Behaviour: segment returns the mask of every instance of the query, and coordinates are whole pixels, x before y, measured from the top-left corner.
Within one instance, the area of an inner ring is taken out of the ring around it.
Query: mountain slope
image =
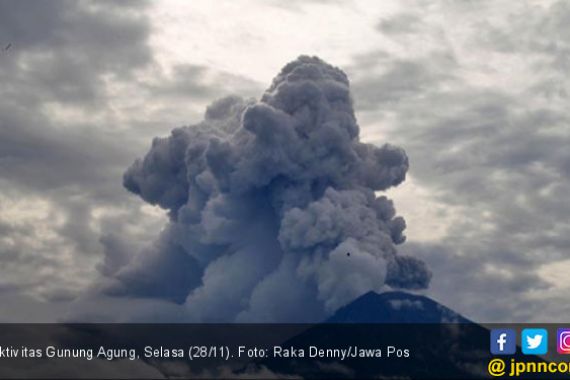
[[[344,307],[341,308],[331,317],[324,323],[444,323],[474,323],[448,308],[425,296],[421,296],[399,291],[388,292],[379,294],[371,291],[363,295]]]
[[[339,310],[325,322],[314,326],[283,343],[283,347],[304,348],[307,352],[311,346],[326,350],[353,347],[360,349],[378,348],[382,350],[382,358],[362,358],[358,357],[341,359],[335,358],[293,358],[286,360],[274,358],[264,360],[260,363],[275,373],[300,376],[309,379],[337,379],[346,378],[367,379],[371,378],[442,379],[479,379],[488,378],[487,366],[492,357],[489,351],[490,331],[429,298],[402,292],[391,292],[379,294],[370,291]],[[512,358],[518,362],[543,361],[536,356],[518,354],[501,358],[508,361]],[[389,345],[409,352],[409,357],[387,356]],[[523,378],[540,378],[539,374],[530,374]],[[561,375],[553,375],[549,378],[568,378]]]

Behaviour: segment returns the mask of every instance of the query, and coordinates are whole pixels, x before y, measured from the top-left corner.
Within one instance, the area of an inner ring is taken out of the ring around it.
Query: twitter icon
[[[548,334],[547,330],[543,329],[523,329],[521,339],[522,350],[523,354],[534,355],[542,355],[547,353],[548,347]]]

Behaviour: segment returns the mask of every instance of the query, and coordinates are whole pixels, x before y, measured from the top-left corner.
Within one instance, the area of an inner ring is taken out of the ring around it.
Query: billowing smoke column
[[[169,211],[170,221],[153,247],[138,255],[115,274],[116,283],[108,293],[168,299],[184,305],[188,319],[195,321],[281,321],[285,322],[318,321],[364,292],[392,287],[414,289],[427,287],[431,275],[422,261],[411,257],[398,256],[394,245],[404,242],[405,220],[396,216],[392,202],[383,196],[377,197],[375,192],[397,185],[405,179],[409,161],[403,149],[389,145],[379,147],[359,142],[359,129],[354,115],[347,76],[340,70],[315,57],[302,56],[284,67],[259,102],[232,97],[219,100],[207,108],[204,121],[197,125],[175,129],[168,138],[156,138],[144,159],[136,161],[124,175],[124,186],[146,201]]]

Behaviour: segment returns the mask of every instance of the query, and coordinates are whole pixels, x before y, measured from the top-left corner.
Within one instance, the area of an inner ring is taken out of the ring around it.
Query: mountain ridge
[[[289,376],[300,376],[310,379],[339,379],[400,378],[424,380],[459,379],[477,379],[488,378],[487,366],[492,357],[489,348],[490,331],[485,327],[466,318],[429,297],[400,291],[391,291],[383,293],[367,292],[338,310],[328,319],[311,327],[283,343],[283,347],[315,347],[332,350],[349,347],[386,350],[390,345],[402,352],[408,352],[410,356],[401,356],[372,360],[350,357],[345,360],[336,358],[293,358],[289,360],[265,359],[259,363],[276,373]],[[520,351],[508,357],[519,362],[544,362],[542,358],[531,355],[523,355]],[[526,373],[524,379],[542,378],[540,373]],[[564,374],[550,374],[550,378],[569,378]]]
[[[380,293],[369,291],[354,300],[350,303],[340,308],[323,323],[438,323],[475,323],[470,320],[432,299],[426,296],[414,294],[402,291],[392,291]]]

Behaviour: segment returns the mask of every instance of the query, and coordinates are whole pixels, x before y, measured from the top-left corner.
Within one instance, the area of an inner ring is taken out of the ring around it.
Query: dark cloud
[[[520,11],[512,12],[507,19],[508,25],[501,24],[485,21],[481,21],[478,25],[483,32],[474,39],[488,48],[504,54],[523,54],[533,59],[541,61],[542,70],[555,70],[565,73],[570,65],[570,30],[567,21],[570,16],[570,4],[565,1],[558,1],[545,5],[529,5]]]
[[[45,208],[45,203],[28,200],[31,207],[21,211],[35,214],[34,218],[23,221],[13,221],[8,218],[14,214],[13,210],[6,210],[4,204],[11,199],[2,196],[0,200],[3,220],[0,235],[0,264],[2,268],[2,276],[0,280],[0,288],[23,292],[34,292],[38,295],[47,295],[53,291],[61,291],[57,288],[72,287],[80,282],[73,276],[74,272],[81,272],[81,267],[74,268],[78,261],[76,258],[67,256],[69,252],[61,240],[55,236],[49,225],[50,221],[50,210]],[[61,271],[69,271],[69,276],[65,278],[60,278]],[[58,272],[53,270],[59,268]]]
[[[3,63],[0,67],[0,77],[4,85],[0,90],[2,101],[0,106],[0,175],[4,178],[43,191],[69,186],[103,187],[116,172],[113,165],[124,161],[129,154],[120,140],[127,138],[118,131],[101,132],[105,127],[92,122],[54,121],[49,107],[53,105],[87,107],[95,100],[100,112],[104,109],[106,86],[104,76],[109,75],[123,78],[135,70],[148,64],[152,58],[147,42],[151,26],[138,10],[146,3],[139,3],[135,9],[125,4],[118,6],[111,2],[79,2],[55,0],[38,3],[30,1],[3,1],[0,5],[0,35],[12,43],[13,49],[2,57]]]
[[[120,163],[127,160],[128,151],[120,141],[126,137],[119,132],[104,134],[99,133],[95,125],[76,125],[70,128],[59,128],[51,123],[49,119],[40,114],[29,113],[10,107],[0,107],[1,112],[0,123],[0,176],[28,189],[37,189],[46,192],[67,187],[86,185],[92,191],[100,191],[111,197],[113,192],[105,192],[118,173]]]
[[[11,45],[9,50],[2,52],[0,70],[0,177],[3,212],[0,219],[10,229],[0,232],[0,249],[3,272],[2,284],[36,296],[52,299],[70,298],[94,278],[93,266],[104,251],[97,235],[108,219],[98,219],[94,213],[111,206],[119,210],[130,209],[134,216],[139,206],[125,197],[120,187],[120,177],[124,167],[138,150],[136,140],[130,137],[126,129],[118,130],[99,121],[112,119],[104,115],[109,109],[109,79],[117,83],[131,79],[134,71],[146,68],[153,60],[148,43],[151,23],[143,12],[147,3],[92,1],[55,1],[37,3],[30,1],[0,1],[0,38]]]
[[[452,309],[465,311],[467,316],[481,322],[509,321],[522,323],[534,320],[538,309],[527,299],[536,291],[546,295],[550,287],[548,283],[535,273],[528,271],[529,263],[523,264],[517,259],[518,251],[499,251],[491,247],[477,254],[473,251],[465,249],[465,244],[458,239],[454,239],[453,243],[416,243],[410,242],[403,246],[403,251],[422,258],[429,263],[430,267],[433,271],[433,280],[430,286],[430,291],[436,299],[443,302]],[[485,249],[475,243],[473,249]],[[549,302],[540,301],[542,308]]]
[[[369,27],[384,42],[373,51],[362,51],[348,67],[364,136],[372,141],[388,140],[406,147],[413,179],[451,218],[452,224],[440,214],[413,226],[443,226],[446,233],[429,244],[411,239],[387,265],[375,266],[359,251],[366,251],[349,227],[369,219],[371,207],[379,216],[387,245],[403,242],[403,219],[395,217],[393,204],[383,197],[373,201],[360,186],[383,190],[398,182],[405,172],[400,149],[385,146],[380,153],[373,147],[348,148],[341,143],[355,128],[326,128],[339,134],[324,134],[307,144],[318,132],[301,126],[319,125],[324,118],[314,88],[303,88],[268,95],[250,112],[243,131],[233,136],[241,111],[257,103],[232,97],[211,106],[200,125],[174,131],[172,136],[156,140],[148,155],[125,174],[125,186],[148,202],[169,210],[170,222],[162,233],[164,218],[152,216],[120,187],[124,167],[143,152],[150,136],[161,135],[173,125],[186,125],[210,99],[236,92],[249,97],[260,95],[258,82],[191,62],[164,69],[155,63],[148,41],[152,31],[146,2],[1,1],[0,6],[0,42],[11,49],[0,52],[0,228],[0,291],[27,314],[34,307],[51,319],[55,311],[17,292],[23,292],[54,300],[70,299],[99,273],[113,281],[112,297],[87,300],[80,306],[84,320],[104,319],[99,304],[104,304],[122,320],[160,314],[160,320],[185,319],[190,309],[194,319],[208,319],[222,309],[218,319],[294,320],[302,312],[311,320],[321,318],[326,301],[330,307],[351,295],[371,285],[369,279],[407,288],[426,283],[429,273],[406,254],[426,260],[434,274],[430,295],[478,320],[528,320],[537,315],[552,319],[564,314],[564,292],[547,285],[541,267],[566,260],[570,233],[565,198],[570,190],[570,167],[567,99],[570,89],[567,73],[570,44],[567,22],[570,6],[564,1],[536,4],[478,1],[413,3]],[[319,271],[314,261],[300,265],[296,253],[281,261],[282,243],[270,240],[247,245],[252,233],[279,236],[279,227],[271,221],[271,209],[281,209],[293,228],[281,237],[291,250],[314,238],[331,255]],[[297,137],[278,127],[288,117],[265,110],[266,105],[298,119]],[[291,149],[259,149],[259,157],[249,156],[248,133],[270,148],[277,142]],[[333,85],[326,90],[328,104],[345,105],[343,92]],[[328,220],[322,215],[334,215],[336,236],[324,236]],[[247,231],[234,221],[236,215],[258,221]],[[428,207],[413,199],[405,208],[419,214]],[[359,160],[362,170],[349,170],[341,164]],[[364,213],[344,215],[346,202]],[[345,266],[346,250],[351,252],[350,270]],[[304,5],[292,4],[289,9],[304,12]],[[377,161],[392,162],[384,168],[374,165]],[[251,204],[267,206],[253,213]],[[151,300],[116,296],[156,297]],[[312,227],[321,235],[307,236]],[[276,194],[269,201],[266,189]]]
[[[98,231],[101,221],[96,221],[93,212],[100,207],[128,208],[134,209],[139,207],[122,193],[120,185],[121,165],[129,160],[128,153],[117,134],[102,134],[87,126],[77,125],[71,128],[62,130],[52,125],[49,120],[30,114],[25,114],[6,107],[0,120],[0,174],[3,194],[9,195],[7,202],[17,199],[29,199],[30,206],[35,204],[34,199],[41,199],[40,203],[47,211],[35,210],[36,214],[45,216],[26,222],[15,221],[8,218],[4,221],[14,228],[26,230],[22,235],[10,230],[0,236],[13,241],[12,245],[0,245],[2,260],[17,276],[4,276],[4,280],[14,284],[19,283],[21,288],[46,297],[59,293],[72,283],[76,293],[94,276],[93,262],[103,255],[103,247],[99,242]],[[25,216],[28,211],[25,205],[21,211]],[[81,257],[88,257],[84,262]]]
[[[568,114],[565,95],[569,80],[551,67],[566,60],[566,25],[560,21],[568,7],[564,1],[543,7],[522,6],[490,20],[482,18],[497,4],[481,3],[478,9],[471,4],[439,2],[426,11],[421,26],[393,34],[394,42],[410,50],[404,55],[405,65],[394,63],[395,70],[385,70],[396,59],[389,59],[386,54],[359,56],[350,72],[380,72],[375,80],[358,80],[355,84],[356,94],[367,98],[367,103],[358,104],[375,123],[390,122],[392,128],[383,134],[398,144],[404,144],[413,164],[410,173],[415,181],[430,192],[432,199],[453,214],[453,223],[438,243],[411,241],[403,246],[403,253],[410,253],[425,260],[434,273],[430,294],[479,321],[529,321],[539,309],[525,307],[536,292],[542,294],[541,308],[559,294],[540,272],[542,266],[567,259],[569,225],[566,221],[570,209],[563,200],[565,192],[570,191]],[[430,17],[435,9],[458,17],[470,14],[462,20],[464,36],[453,35]],[[381,25],[399,25],[401,16],[382,21]],[[483,33],[470,33],[470,27]],[[434,61],[432,57],[447,57]],[[430,43],[434,37],[439,43]],[[466,13],[467,6],[473,13]]]
[[[392,203],[385,197],[376,197],[374,191],[385,190],[402,182],[409,165],[403,149],[388,145],[378,147],[357,141],[359,129],[353,112],[347,77],[342,71],[318,59],[303,56],[285,66],[258,103],[233,97],[214,102],[207,110],[205,120],[195,126],[175,129],[168,138],[155,139],[148,154],[128,169],[124,177],[125,186],[148,202],[169,210],[171,220],[157,243],[119,271],[106,290],[107,294],[165,298],[184,303],[188,318],[199,321],[243,321],[318,320],[355,297],[372,289],[380,290],[389,276],[394,287],[426,287],[430,277],[422,261],[404,258],[390,265],[397,258],[395,244],[403,242],[404,220],[396,216]],[[399,281],[393,280],[399,274],[406,274]]]
[[[236,94],[246,97],[256,97],[262,92],[263,88],[260,83],[245,77],[226,72],[221,72],[214,70],[202,65],[188,64],[181,64],[173,67],[170,74],[164,74],[159,81],[146,84],[148,91],[154,96],[161,96],[165,98],[171,98],[188,99],[196,101],[203,100],[211,101],[211,99],[219,98]]]
[[[365,111],[386,109],[385,103],[394,103],[416,97],[440,87],[446,83],[453,80],[453,71],[455,67],[455,60],[451,54],[434,54],[427,58],[420,60],[399,60],[381,55],[376,58],[369,56],[365,58],[364,65],[368,65],[369,69],[373,67],[377,70],[382,67],[382,71],[378,73],[363,71],[361,66],[354,70],[366,74],[354,81],[354,91],[357,96],[357,109]]]
[[[400,13],[388,19],[381,20],[378,24],[377,29],[381,32],[387,34],[404,34],[413,33],[418,31],[417,27],[421,22],[421,16],[411,13]]]
[[[144,148],[148,140],[146,133],[156,134],[160,124],[171,125],[169,120],[192,114],[186,100],[203,100],[237,91],[252,95],[258,91],[254,82],[242,77],[189,64],[176,66],[170,75],[155,63],[149,43],[151,23],[147,13],[148,2],[84,1],[80,2],[55,0],[38,3],[27,1],[0,1],[0,38],[11,44],[9,51],[2,52],[0,70],[0,97],[0,177],[2,202],[22,209],[0,216],[0,254],[3,268],[10,268],[10,274],[2,276],[1,286],[48,299],[67,299],[76,295],[99,275],[112,276],[161,231],[154,223],[162,218],[141,211],[141,204],[131,198],[120,185],[124,169]],[[29,199],[29,205],[41,205],[43,211],[29,212],[15,200]],[[183,103],[185,112],[174,111]]]
[[[4,54],[0,77],[7,86],[3,86],[2,94],[20,103],[24,101],[34,104],[47,101],[57,101],[83,104],[103,100],[104,83],[102,76],[106,74],[117,76],[129,75],[133,69],[143,67],[151,61],[151,54],[147,42],[150,31],[150,23],[131,8],[115,5],[111,2],[94,2],[86,1],[78,2],[59,0],[38,3],[31,1],[8,1],[0,3],[0,36],[12,45],[9,54]],[[146,3],[140,3],[136,7],[143,7]]]

